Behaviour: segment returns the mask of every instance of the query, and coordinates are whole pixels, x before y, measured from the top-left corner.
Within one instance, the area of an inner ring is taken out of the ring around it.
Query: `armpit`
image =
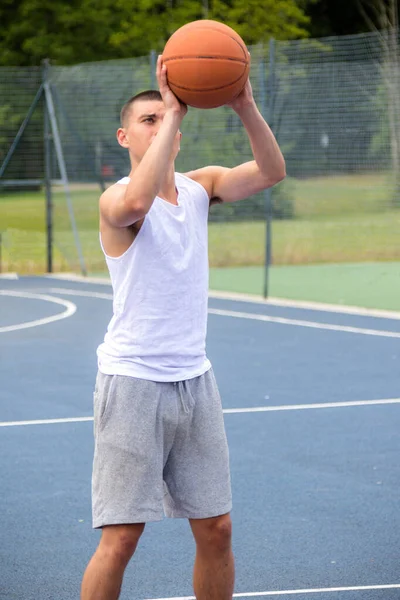
[[[220,197],[216,196],[215,196],[210,199],[210,208],[213,205],[218,204],[222,204],[223,202],[223,201]]]

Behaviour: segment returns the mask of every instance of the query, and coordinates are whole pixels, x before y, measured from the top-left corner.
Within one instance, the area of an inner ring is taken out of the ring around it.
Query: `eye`
[[[151,117],[149,117],[145,119],[144,122],[153,123],[154,123],[154,119]]]

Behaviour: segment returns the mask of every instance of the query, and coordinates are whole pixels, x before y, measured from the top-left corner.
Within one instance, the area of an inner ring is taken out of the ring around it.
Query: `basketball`
[[[245,44],[241,38],[232,28],[219,22],[211,20],[199,20],[187,24],[178,29],[168,40],[163,52],[163,61],[167,67],[168,84],[176,96],[184,103],[193,107],[207,109],[219,107],[233,100],[242,90],[248,78],[250,67],[250,57]]]

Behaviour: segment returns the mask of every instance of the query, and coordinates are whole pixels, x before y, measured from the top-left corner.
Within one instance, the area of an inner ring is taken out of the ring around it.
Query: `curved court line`
[[[77,309],[76,305],[69,301],[45,294],[38,294],[26,292],[10,291],[1,290],[0,295],[33,299],[37,299],[61,305],[67,308],[61,313],[48,317],[13,325],[0,327],[0,333],[8,332],[40,326],[70,317],[75,313]]]
[[[207,313],[216,315],[223,316],[268,322],[325,330],[337,331],[371,336],[395,338],[400,338],[400,332],[394,332],[382,330],[361,328],[347,326],[327,324],[304,320],[292,319],[249,313],[209,308]],[[51,288],[51,292],[56,293],[103,299],[112,300],[112,294],[74,290],[59,288]]]
[[[50,291],[53,293],[69,295],[73,296],[90,297],[109,300],[113,300],[113,295],[111,294],[96,292],[90,292],[78,290],[62,288],[50,288]]]
[[[362,406],[368,406],[385,405],[400,404],[400,397],[393,399],[387,399],[360,401],[341,402],[320,404],[270,406],[242,408],[223,409],[223,414],[238,414],[249,413],[272,412],[319,409],[332,408],[340,408]],[[84,417],[78,417],[19,421],[10,421],[0,422],[0,427],[7,427],[33,425],[40,425],[83,422],[93,421],[93,417],[88,416]]]
[[[262,592],[237,593],[233,594],[234,598],[263,597],[268,596],[298,595],[302,594],[329,593],[355,591],[368,591],[379,590],[400,589],[400,584],[390,584],[386,585],[355,586],[344,587],[316,588],[289,590],[266,591]],[[184,597],[178,597],[156,598],[150,600],[196,600],[195,596],[186,596]]]

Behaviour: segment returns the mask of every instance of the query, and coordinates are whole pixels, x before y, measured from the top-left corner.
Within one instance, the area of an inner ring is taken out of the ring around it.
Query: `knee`
[[[133,525],[124,525],[105,527],[103,530],[100,546],[101,550],[108,555],[111,560],[119,564],[127,564],[135,551],[141,535],[144,529],[144,524],[137,524]]]
[[[219,553],[228,551],[231,547],[232,533],[232,523],[229,515],[224,515],[211,519],[207,519],[204,525],[204,529],[199,535],[195,536],[196,542],[199,547],[207,551],[215,551]]]
[[[217,518],[217,520],[212,528],[212,534],[211,536],[212,542],[216,549],[221,550],[226,550],[231,547],[232,531],[232,525],[231,520],[229,516],[222,516],[224,517]]]

